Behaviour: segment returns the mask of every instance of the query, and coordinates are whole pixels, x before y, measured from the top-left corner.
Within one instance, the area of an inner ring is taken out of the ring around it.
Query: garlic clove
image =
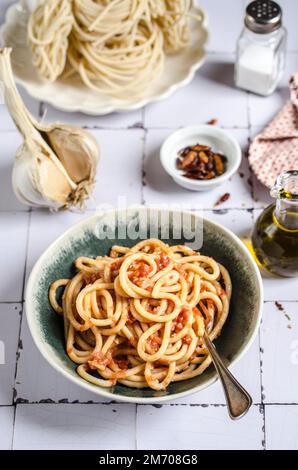
[[[43,199],[40,193],[36,190],[36,186],[32,182],[33,177],[31,173],[31,166],[29,160],[27,159],[18,158],[15,162],[13,166],[12,177],[12,184],[14,192],[21,203],[35,207],[39,207],[43,203]],[[17,151],[16,158],[23,155],[26,151],[25,144],[23,144]]]
[[[76,183],[94,179],[99,156],[99,149],[95,138],[88,132],[80,128],[75,126],[54,124],[51,128],[44,132],[51,147],[57,155],[63,166],[72,180]]]
[[[24,142],[17,151],[12,174],[12,183],[14,191],[21,202],[37,207],[48,207],[51,209],[56,210],[65,206],[65,202],[71,189],[68,182],[50,159],[38,159],[28,146]]]

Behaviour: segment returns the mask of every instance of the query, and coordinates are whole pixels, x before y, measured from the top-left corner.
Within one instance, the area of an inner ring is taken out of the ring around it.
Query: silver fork
[[[206,347],[211,357],[223,387],[224,391],[229,414],[231,419],[235,420],[244,416],[249,409],[252,403],[252,399],[248,392],[244,389],[224,364],[215,347],[205,330],[203,338]]]

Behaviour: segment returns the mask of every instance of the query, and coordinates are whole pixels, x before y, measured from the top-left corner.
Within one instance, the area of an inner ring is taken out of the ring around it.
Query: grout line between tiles
[[[139,131],[143,129],[150,131],[165,130],[174,131],[183,128],[183,126],[146,126],[142,124],[142,126],[136,126],[132,125],[121,127],[122,126],[116,127],[103,126],[95,125],[87,125],[81,126],[83,129],[97,131],[108,131],[112,132],[117,131]],[[248,130],[248,126],[241,126],[235,125],[231,126],[221,125],[219,123],[218,127],[225,130]],[[14,129],[0,129],[0,134],[9,133],[14,133],[18,134],[18,131]],[[203,122],[200,125],[207,124]],[[259,125],[252,127],[260,127]]]
[[[143,123],[142,126],[138,126],[132,125],[121,127],[122,126],[116,127],[105,126],[95,125],[87,125],[83,126],[82,125],[83,129],[97,131],[125,131],[129,130],[130,131],[138,131],[141,129],[145,129],[149,131],[164,130],[175,131],[183,128],[183,126],[147,126]],[[248,130],[248,126],[228,125],[230,126],[224,125],[220,125],[219,123],[218,127],[222,129],[229,130]],[[199,124],[202,125],[207,123],[205,121]]]
[[[137,416],[138,418],[138,405],[136,402],[136,406],[135,421],[135,450],[138,450],[138,424],[137,426],[138,421]]]
[[[1,129],[0,130],[0,134],[5,133],[13,133],[18,134],[18,133],[17,129],[13,128],[3,128]]]
[[[145,197],[144,193],[145,181],[146,174],[145,173],[145,163],[146,151],[147,135],[147,131],[144,127],[143,133],[142,152],[142,156],[141,175],[141,204],[144,205],[145,205]]]
[[[29,241],[30,234],[31,218],[31,216],[32,212],[30,208],[28,219],[27,232],[26,236],[25,259],[23,277],[22,294],[21,311],[19,328],[18,337],[16,359],[14,378],[13,393],[13,402],[15,402],[16,396],[16,382],[18,366],[19,355],[22,324],[23,317],[24,301],[25,286],[26,280],[26,272],[28,255]]]
[[[263,405],[261,405],[262,409],[263,421],[263,432],[264,436],[263,447],[265,451],[266,449],[266,413],[265,406]]]
[[[264,405],[265,407],[270,406],[298,406],[298,402],[287,403],[281,402],[276,402],[272,403],[268,402],[267,404],[265,401]]]
[[[16,385],[17,370],[19,355],[20,346],[21,332],[22,323],[23,311],[23,302],[18,302],[18,306],[19,304],[21,306],[21,310],[18,312],[19,316],[19,325],[17,341],[17,346],[15,358],[14,380],[13,384],[12,393],[12,402],[13,406],[15,404],[16,392],[15,383]]]
[[[55,406],[64,405],[70,406],[85,405],[98,405],[111,406],[116,405],[127,406],[131,405],[131,403],[112,401],[108,402],[92,401],[86,401],[88,402],[74,400],[76,402],[70,402],[66,403],[51,401],[52,402],[38,401],[31,401],[33,402],[25,401],[16,401],[16,403],[8,405],[0,405],[0,407],[13,407],[21,405],[57,405]],[[160,404],[140,403],[135,403],[136,407],[143,406],[149,407],[150,406],[158,408],[167,407],[177,407],[181,406],[184,407],[200,407],[204,408],[211,407],[226,407],[226,403],[165,403]],[[251,405],[255,407],[270,406],[291,406],[298,407],[298,403],[293,402],[293,403],[282,402],[270,403],[271,402],[265,403],[255,402]]]
[[[226,55],[232,56],[230,55],[235,55],[236,50],[228,50],[230,51],[224,50],[226,51],[222,50],[210,49],[206,49],[206,56],[207,58],[209,54],[212,55]]]
[[[173,130],[177,129],[178,130],[183,128],[185,126],[179,125],[181,126],[145,126],[146,129],[150,131],[153,130]],[[248,130],[248,126],[246,125],[240,126],[236,124],[234,125],[221,125],[220,122],[215,126],[223,129],[230,130],[234,129],[239,130]],[[198,125],[208,125],[212,126],[212,124],[208,124],[205,122],[201,122],[203,123],[198,123]]]
[[[16,405],[12,405],[14,406],[13,424],[13,429],[12,433],[11,442],[10,450],[13,450],[13,446],[14,440],[15,431],[16,417],[17,407]]]
[[[261,320],[260,327],[258,333],[259,351],[259,359],[260,373],[260,377],[261,395],[261,401],[262,405],[265,397],[264,393],[263,378],[263,367],[262,369],[263,364],[262,360],[263,360],[262,354],[263,350],[261,344],[261,332],[262,318]],[[265,301],[264,302],[265,304]]]
[[[245,158],[248,160],[249,154],[249,149],[251,142],[251,133],[252,125],[251,120],[250,99],[250,93],[246,91],[247,111],[248,132],[248,135],[247,150],[245,154]],[[255,205],[256,201],[255,202],[254,187],[254,175],[248,161],[248,171],[249,171],[248,183],[250,187],[250,196],[252,200],[254,209],[255,209]]]
[[[22,295],[22,299],[24,299],[25,286],[26,282],[26,273],[28,257],[29,242],[30,234],[31,220],[32,208],[30,208],[29,212],[27,230],[26,240],[25,255],[25,263],[23,276]]]
[[[209,54],[212,55],[234,55],[236,54],[236,50],[225,51],[223,50],[212,49],[208,50],[207,48],[206,52],[206,56],[207,58]],[[287,49],[286,52],[293,55],[298,54],[298,49]]]
[[[20,317],[20,321],[19,328],[17,346],[16,357],[15,370],[14,375],[13,394],[13,404],[16,404],[17,400],[17,391],[16,384],[18,368],[21,347],[21,336],[23,320],[24,302],[20,303],[22,305]]]
[[[141,110],[141,118],[143,127],[145,128],[146,112],[147,107],[145,105]]]
[[[18,209],[12,210],[8,209],[6,210],[0,209],[0,214],[6,214],[13,213],[17,214],[21,213],[19,214],[29,213],[30,211],[29,207],[28,209]]]
[[[257,208],[253,206],[249,206],[241,207],[237,206],[229,207],[225,208],[224,205],[217,208],[212,206],[208,207],[201,208],[191,207],[188,209],[191,211],[196,211],[201,210],[199,211],[205,212],[212,211],[216,213],[220,213],[221,211],[225,211],[224,214],[228,211],[259,211],[263,208]],[[30,207],[28,210],[0,210],[0,214],[3,213],[9,214],[18,213],[29,213],[36,214],[42,212],[42,213],[49,212],[46,210],[33,210],[32,211]],[[86,208],[83,213],[82,211],[82,216],[86,214],[95,214],[97,211],[97,209]],[[142,205],[150,207],[151,203],[142,203]],[[152,206],[156,206],[156,204],[152,204]]]

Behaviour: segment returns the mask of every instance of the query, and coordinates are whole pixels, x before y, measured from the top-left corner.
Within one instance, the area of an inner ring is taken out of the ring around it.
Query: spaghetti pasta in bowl
[[[13,47],[12,64],[16,81],[23,85],[30,95],[65,111],[79,111],[94,115],[101,115],[117,111],[125,111],[140,108],[148,103],[166,98],[179,88],[189,83],[203,62],[205,55],[204,47],[207,40],[206,18],[201,9],[194,7],[189,11],[191,0],[88,0],[58,0],[54,3],[50,0],[24,0],[19,4],[13,5],[8,11],[5,22],[1,30],[2,42]]]
[[[231,364],[239,360],[251,343],[258,329],[262,302],[262,286],[259,273],[249,253],[239,240],[225,228],[204,219],[203,230],[203,245],[199,254],[189,247],[186,239],[174,237],[176,216],[182,212],[155,210],[153,227],[159,239],[143,240],[119,237],[119,231],[123,234],[123,211],[113,211],[100,214],[73,227],[49,247],[36,264],[29,278],[26,293],[26,308],[29,327],[39,350],[52,366],[72,381],[99,395],[122,401],[154,403],[179,397],[201,390],[216,380],[216,373],[200,339],[205,327],[223,357]],[[149,209],[143,208],[130,212],[125,224],[139,224],[148,217]],[[115,214],[117,218],[116,235],[106,238],[99,237],[98,227],[105,227],[108,234]],[[161,240],[164,226],[165,214],[169,221],[169,236]],[[192,213],[187,223],[192,225],[203,221]],[[57,313],[63,313],[65,322]]]

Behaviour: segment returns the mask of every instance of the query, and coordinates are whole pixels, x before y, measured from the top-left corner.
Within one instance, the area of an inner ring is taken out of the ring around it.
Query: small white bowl
[[[172,134],[166,139],[161,148],[160,155],[161,163],[166,172],[170,175],[177,184],[187,189],[195,191],[203,191],[212,189],[220,185],[230,178],[238,169],[241,162],[242,152],[239,144],[231,134],[226,131],[211,125],[199,125],[180,129]],[[227,159],[227,169],[222,175],[209,180],[192,180],[182,175],[182,171],[176,168],[176,163],[179,151],[184,148],[196,144],[209,145],[213,151],[225,155]]]

